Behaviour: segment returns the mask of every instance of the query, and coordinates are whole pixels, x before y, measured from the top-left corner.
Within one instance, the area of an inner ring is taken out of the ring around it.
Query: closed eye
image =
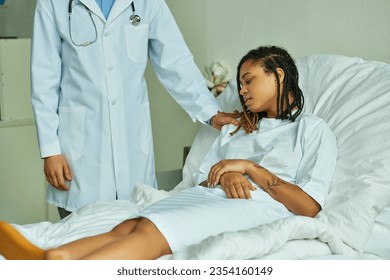
[[[249,84],[250,84],[253,79],[253,78],[249,79],[248,79],[243,82],[248,85]]]
[[[245,85],[249,85],[254,78],[254,74],[253,76],[249,71],[248,73],[246,73],[243,75],[242,76],[240,80],[243,86],[245,83]]]

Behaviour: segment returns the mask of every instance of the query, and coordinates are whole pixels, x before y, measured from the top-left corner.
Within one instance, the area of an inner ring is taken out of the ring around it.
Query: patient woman
[[[318,117],[304,111],[304,101],[302,92],[298,85],[298,74],[296,66],[290,55],[283,48],[266,46],[252,50],[241,59],[237,73],[238,93],[243,109],[240,119],[240,126],[226,125],[203,161],[198,173],[194,174],[194,179],[199,185],[172,195],[151,205],[140,212],[138,217],[124,221],[108,232],[74,241],[63,246],[45,251],[33,245],[17,232],[13,227],[6,223],[0,224],[0,251],[6,258],[35,259],[155,259],[164,255],[173,253],[189,245],[197,243],[208,237],[227,231],[243,230],[290,216],[299,215],[314,217],[323,207],[335,168],[337,155],[337,145],[335,137],[324,121]]]

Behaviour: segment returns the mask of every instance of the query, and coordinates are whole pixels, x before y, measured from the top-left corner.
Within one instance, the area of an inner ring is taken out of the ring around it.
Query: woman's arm
[[[227,183],[227,179],[226,176],[231,173],[239,173],[243,175],[248,175],[253,181],[256,184],[276,200],[286,206],[291,211],[299,215],[314,217],[321,209],[321,206],[310,196],[299,187],[296,185],[286,182],[266,169],[252,161],[248,160],[240,160],[231,159],[227,160],[223,160],[214,165],[209,172],[208,183],[209,186],[214,186],[219,183],[223,184],[224,190]]]
[[[253,162],[252,164],[248,166],[246,173],[253,181],[273,198],[284,205],[291,211],[299,215],[313,217],[321,210],[321,206],[310,196],[305,192],[298,186],[285,181],[280,178],[261,166]]]

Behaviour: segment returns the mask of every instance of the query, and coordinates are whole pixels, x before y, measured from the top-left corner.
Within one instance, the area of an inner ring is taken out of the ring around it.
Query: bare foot
[[[0,220],[0,254],[5,258],[9,260],[43,260],[45,256],[45,251],[36,246],[29,241],[17,230],[13,226],[6,222]]]

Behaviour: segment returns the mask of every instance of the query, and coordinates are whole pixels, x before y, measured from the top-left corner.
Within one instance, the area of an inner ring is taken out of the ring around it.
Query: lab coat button
[[[114,106],[116,105],[116,101],[111,101],[111,105]]]
[[[108,71],[112,71],[113,69],[113,67],[108,67],[107,69]]]

